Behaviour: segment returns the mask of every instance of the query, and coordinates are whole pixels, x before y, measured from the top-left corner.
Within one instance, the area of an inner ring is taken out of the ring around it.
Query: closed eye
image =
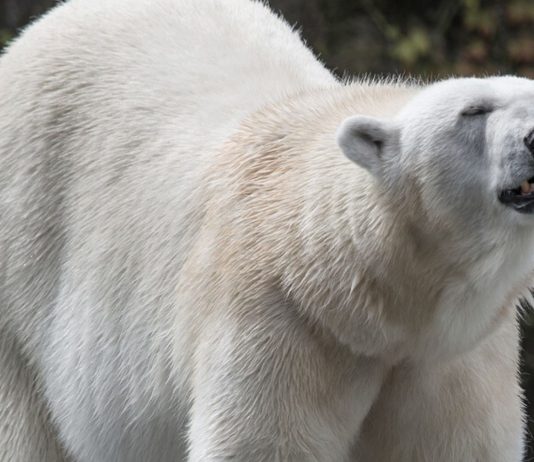
[[[468,117],[484,115],[489,113],[493,111],[493,107],[488,105],[470,105],[472,106],[468,106],[461,111],[461,115],[464,116]]]

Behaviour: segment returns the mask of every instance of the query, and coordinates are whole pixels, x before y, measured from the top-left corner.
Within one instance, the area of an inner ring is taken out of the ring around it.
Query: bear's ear
[[[398,130],[391,122],[377,118],[365,116],[353,116],[346,119],[339,128],[336,136],[338,145],[346,156],[351,160],[371,173],[375,176],[380,177],[383,167],[383,163],[386,150],[389,150],[397,145],[398,135]]]

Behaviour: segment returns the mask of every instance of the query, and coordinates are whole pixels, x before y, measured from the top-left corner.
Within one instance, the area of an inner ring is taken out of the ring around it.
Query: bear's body
[[[513,308],[518,295],[527,287],[533,244],[531,219],[500,208],[483,223],[475,212],[436,196],[430,206],[418,193],[424,164],[415,167],[413,184],[390,175],[381,184],[382,167],[360,153],[410,143],[410,130],[390,144],[389,125],[375,125],[375,118],[413,120],[412,103],[425,89],[407,84],[339,83],[309,52],[290,28],[261,4],[242,0],[71,0],[28,29],[0,60],[0,414],[0,460],[18,461],[248,461],[519,462],[523,438],[517,370],[517,330]],[[502,88],[502,106],[508,108],[517,97],[532,98],[534,87],[521,79],[458,83],[466,95]],[[499,161],[474,173],[469,159],[462,167],[481,184],[501,182]],[[422,116],[446,120],[455,103],[453,99]],[[479,130],[471,127],[459,140],[438,139],[447,149],[453,141],[469,147]],[[453,83],[427,95],[458,94]],[[355,113],[370,119],[350,121],[339,130],[340,123]],[[525,108],[520,120],[534,120]]]

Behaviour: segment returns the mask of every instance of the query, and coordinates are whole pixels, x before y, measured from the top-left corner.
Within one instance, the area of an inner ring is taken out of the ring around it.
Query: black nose
[[[534,130],[533,130],[526,136],[525,136],[524,140],[523,140],[526,146],[533,155],[534,155]]]

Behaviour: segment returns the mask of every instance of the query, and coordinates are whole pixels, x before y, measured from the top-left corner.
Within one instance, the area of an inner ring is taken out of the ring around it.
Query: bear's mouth
[[[523,181],[520,186],[516,187],[517,188],[503,190],[499,195],[499,201],[505,205],[512,208],[518,212],[527,214],[534,213],[534,177]]]

